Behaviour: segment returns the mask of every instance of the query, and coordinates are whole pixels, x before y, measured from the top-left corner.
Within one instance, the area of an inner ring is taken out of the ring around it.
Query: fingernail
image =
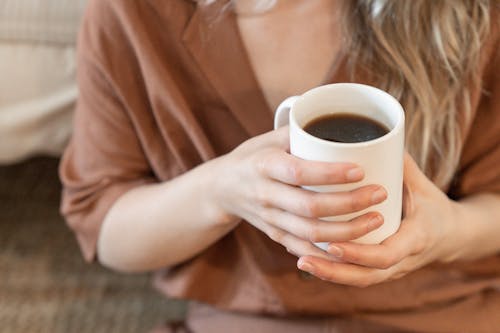
[[[383,224],[383,219],[381,215],[376,215],[369,220],[368,224],[368,228],[370,229],[374,229],[378,227]]]
[[[304,262],[299,264],[299,269],[300,269],[307,272],[312,273],[312,272],[314,268],[310,263]]]
[[[357,167],[352,169],[351,169],[346,173],[346,177],[348,181],[358,181],[362,179],[364,175],[364,171],[361,168]]]
[[[385,200],[387,196],[386,190],[381,187],[379,189],[375,191],[372,195],[372,203],[375,204],[379,203]]]
[[[328,248],[328,253],[329,253],[336,257],[342,257],[343,253],[343,250],[339,247],[332,245],[331,244]]]

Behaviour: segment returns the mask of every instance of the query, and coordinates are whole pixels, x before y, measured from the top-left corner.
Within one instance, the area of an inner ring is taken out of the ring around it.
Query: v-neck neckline
[[[208,6],[196,5],[194,12],[184,30],[182,36],[182,41],[209,82],[215,89],[249,135],[254,136],[268,131],[272,129],[274,111],[269,106],[257,79],[244,45],[237,24],[235,14],[223,7],[228,5],[229,0],[219,0]]]
[[[245,59],[246,64],[252,74],[252,78],[259,93],[259,97],[263,100],[267,107],[269,113],[274,116],[275,111],[268,101],[263,87],[259,81],[256,71],[252,63],[249,51],[243,37],[238,20],[237,14],[233,11],[228,14],[233,22],[238,37],[238,41],[242,46],[242,55]],[[320,86],[329,84],[334,82],[333,78],[342,64],[343,64],[345,58],[342,52],[342,45],[340,41],[338,50],[336,50],[337,53],[330,62],[328,69],[321,80],[316,86],[310,88],[300,93],[302,94],[313,88]],[[284,97],[286,98],[292,95]]]
[[[238,42],[242,47],[242,57],[244,58],[246,65],[249,69],[251,73],[252,79],[255,83],[256,92],[267,107],[267,113],[273,116],[275,112],[269,104],[265,94],[264,90],[259,81],[255,70],[252,64],[248,50],[243,38],[241,30],[239,26],[237,16],[235,12],[231,11],[228,15],[230,15],[238,37]]]
[[[183,31],[181,40],[199,67],[203,74],[219,95],[249,136],[254,136],[272,130],[274,111],[269,104],[258,80],[240,31],[235,13],[223,7],[228,5],[229,0],[219,0],[209,5],[203,6],[198,4],[194,7],[193,12]],[[330,83],[338,68],[339,61],[334,61],[330,71],[326,74],[322,84]],[[164,17],[168,17],[169,13],[163,13]]]

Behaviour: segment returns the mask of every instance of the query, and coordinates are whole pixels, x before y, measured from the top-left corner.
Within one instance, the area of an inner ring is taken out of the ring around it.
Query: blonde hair
[[[346,0],[342,7],[344,50],[343,54],[350,70],[352,80],[357,80],[357,76],[369,77],[369,83],[389,92],[400,101],[405,110],[407,122],[406,131],[406,147],[424,173],[440,187],[445,188],[450,184],[458,165],[464,138],[464,130],[472,119],[471,91],[481,87],[481,80],[479,75],[480,51],[490,27],[490,0]],[[259,8],[269,8],[273,0],[255,0]],[[197,0],[207,4],[218,0]]]
[[[464,138],[464,128],[470,123],[472,116],[471,91],[481,87],[479,68],[481,47],[488,32],[490,23],[490,5],[488,0],[412,0],[357,0],[344,2],[344,26],[346,39],[345,52],[353,78],[360,73],[368,74],[373,84],[395,96],[403,105],[406,115],[406,147],[423,171],[437,185],[444,188],[451,182],[458,165]]]

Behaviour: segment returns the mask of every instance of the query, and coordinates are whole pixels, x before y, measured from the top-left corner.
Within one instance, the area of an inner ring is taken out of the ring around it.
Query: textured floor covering
[[[58,213],[60,187],[57,177],[57,158],[37,158],[17,165],[0,167],[0,333],[27,333],[48,332],[53,333],[146,332],[153,326],[163,321],[181,318],[184,311],[184,303],[164,299],[151,288],[149,275],[132,275],[128,276],[112,273],[96,264],[90,265],[83,262],[73,236],[65,225]]]

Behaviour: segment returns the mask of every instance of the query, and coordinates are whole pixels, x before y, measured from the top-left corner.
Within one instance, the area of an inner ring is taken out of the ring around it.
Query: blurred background
[[[83,261],[75,240],[58,212],[61,187],[57,174],[59,157],[70,137],[72,116],[78,92],[75,81],[75,49],[79,23],[85,7],[85,0],[0,0],[0,332],[12,333],[59,332],[148,332],[155,324],[182,318],[185,306],[183,302],[166,299],[152,289],[149,275],[122,275],[113,273],[96,264],[88,264]]]

